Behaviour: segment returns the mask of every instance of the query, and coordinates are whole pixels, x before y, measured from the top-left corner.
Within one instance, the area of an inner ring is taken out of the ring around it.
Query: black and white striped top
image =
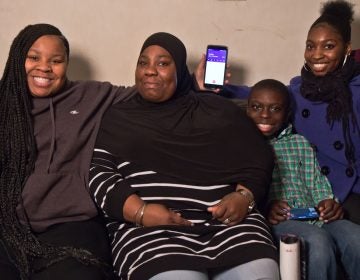
[[[148,279],[153,276],[164,271],[181,269],[192,270],[206,270],[219,269],[244,263],[261,258],[276,258],[277,253],[268,227],[262,215],[255,211],[246,217],[243,222],[234,226],[226,226],[212,218],[206,209],[219,202],[224,195],[234,191],[235,185],[214,185],[208,186],[183,184],[177,179],[141,167],[121,159],[104,150],[95,149],[90,171],[90,189],[97,204],[108,221],[107,225],[111,239],[113,262],[116,273],[121,279]],[[134,193],[138,194],[146,203],[160,203],[173,210],[181,212],[183,217],[193,222],[195,226],[173,226],[137,227],[133,224],[125,221],[122,212],[123,206],[127,198]]]

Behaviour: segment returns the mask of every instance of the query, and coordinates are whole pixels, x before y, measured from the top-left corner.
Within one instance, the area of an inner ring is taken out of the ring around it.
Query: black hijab
[[[159,32],[154,34],[147,38],[143,45],[141,49],[140,54],[148,47],[152,45],[157,45],[162,47],[168,51],[172,57],[175,62],[177,75],[177,88],[173,98],[176,98],[177,96],[186,94],[190,90],[192,86],[192,79],[186,64],[186,57],[187,59],[186,49],[184,45],[178,38],[171,34],[163,32]]]
[[[129,161],[154,171],[176,178],[185,183],[202,184],[241,183],[250,187],[264,187],[269,181],[271,177],[272,158],[271,151],[253,123],[240,108],[227,99],[208,93],[196,93],[191,88],[192,80],[186,64],[186,49],[182,42],[173,35],[166,33],[156,33],[148,38],[142,47],[141,52],[151,45],[155,44],[164,48],[170,53],[176,64],[178,82],[176,91],[172,98],[162,103],[153,103],[146,101],[138,94],[127,103],[115,104],[104,116],[95,147],[105,149],[123,160]]]

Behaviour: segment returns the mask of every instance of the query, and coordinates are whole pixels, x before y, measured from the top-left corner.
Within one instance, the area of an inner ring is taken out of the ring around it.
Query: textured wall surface
[[[276,78],[286,83],[299,72],[303,62],[303,52],[308,28],[318,16],[322,0],[151,0],[77,0],[47,1],[31,0],[0,0],[0,70],[2,74],[11,42],[18,32],[27,24],[46,22],[58,26],[69,39],[71,48],[71,60],[69,75],[71,79],[86,79],[107,80],[116,84],[131,85],[134,81],[134,70],[139,50],[145,38],[154,32],[167,31],[176,35],[187,45],[190,67],[194,68],[208,44],[226,44],[229,48],[229,57],[233,76],[231,80],[234,83],[252,84],[262,78]],[[353,27],[353,46],[360,49],[360,0],[351,0],[355,5],[356,17]]]

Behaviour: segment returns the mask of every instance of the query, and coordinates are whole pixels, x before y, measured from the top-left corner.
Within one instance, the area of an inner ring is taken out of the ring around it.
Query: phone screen
[[[311,208],[292,208],[290,211],[290,219],[297,220],[310,220],[317,219],[319,216],[315,208],[313,207],[309,207]]]
[[[207,46],[206,59],[205,73],[204,82],[204,86],[207,88],[219,88],[223,87],[225,78],[226,65],[227,63],[228,49],[226,46],[212,45]]]

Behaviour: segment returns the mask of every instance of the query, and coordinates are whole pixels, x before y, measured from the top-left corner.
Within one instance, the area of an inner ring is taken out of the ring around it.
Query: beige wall
[[[69,40],[71,49],[71,61],[69,75],[71,79],[88,79],[107,80],[116,84],[129,85],[133,84],[134,69],[140,47],[147,36],[158,31],[167,31],[176,35],[186,44],[188,51],[190,68],[194,67],[208,44],[224,44],[229,46],[229,55],[233,77],[231,82],[251,84],[262,78],[276,78],[287,83],[291,77],[298,74],[303,61],[304,44],[309,26],[317,18],[321,0],[152,0],[40,0],[0,0],[0,70],[2,74],[11,42],[18,32],[27,24],[46,22],[58,26]],[[356,6],[356,20],[353,25],[353,46],[360,49],[360,0],[351,0]]]

